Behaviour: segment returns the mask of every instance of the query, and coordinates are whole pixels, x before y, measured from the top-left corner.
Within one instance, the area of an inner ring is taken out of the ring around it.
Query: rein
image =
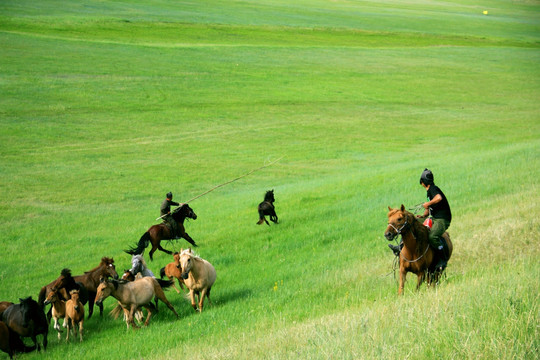
[[[387,224],[390,226],[397,232],[397,235],[401,235],[403,239],[403,235],[402,233],[408,224],[408,220],[407,218],[405,222],[398,230],[393,224],[389,223]],[[425,256],[429,248],[429,242],[426,247],[426,249],[422,255],[417,258],[413,260],[411,260],[407,259],[400,251],[400,256],[402,256],[404,260],[410,263],[414,263],[418,261]],[[416,236],[414,234],[411,229],[411,233],[414,239],[416,240]]]

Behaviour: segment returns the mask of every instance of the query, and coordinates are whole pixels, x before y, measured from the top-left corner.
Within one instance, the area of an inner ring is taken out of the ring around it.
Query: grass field
[[[540,343],[539,266],[540,84],[540,1],[324,1],[320,0],[202,1],[4,1],[0,3],[0,244],[0,300],[17,302],[19,297],[34,296],[67,266],[76,275],[95,267],[102,256],[114,256],[118,271],[130,267],[130,257],[122,252],[154,224],[165,194],[171,190],[181,202],[280,158],[277,163],[190,202],[199,219],[185,223],[187,231],[200,245],[195,251],[215,265],[219,277],[212,291],[213,304],[197,315],[186,299],[170,290],[166,294],[181,317],[178,321],[164,306],[146,329],[128,331],[122,321],[96,315],[86,322],[84,343],[59,341],[51,325],[47,352],[20,355],[19,359],[166,359],[190,357],[200,359],[538,359]],[[449,199],[454,217],[450,230],[455,250],[442,284],[416,292],[411,274],[403,297],[398,298],[392,255],[383,236],[388,206],[412,206],[426,199],[418,180],[423,169],[428,166]],[[257,226],[257,206],[268,189],[274,189],[280,225]],[[159,251],[149,266],[156,273],[173,258]],[[107,314],[116,304],[113,298],[104,301]],[[164,247],[177,250],[188,243],[181,241]]]

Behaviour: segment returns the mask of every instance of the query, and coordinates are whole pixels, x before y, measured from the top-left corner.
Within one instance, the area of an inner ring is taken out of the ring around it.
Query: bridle
[[[405,229],[406,231],[406,226],[409,225],[407,216],[405,222],[398,230],[393,224],[389,223],[387,224],[390,226],[396,231],[398,237],[399,235],[403,236],[402,233]],[[418,261],[425,256],[429,248],[429,243],[428,243],[424,252],[421,256],[413,260],[411,260],[407,259],[400,251],[400,256],[402,256],[404,260],[410,263],[413,263]],[[411,230],[411,234],[416,241],[416,237],[412,231]]]

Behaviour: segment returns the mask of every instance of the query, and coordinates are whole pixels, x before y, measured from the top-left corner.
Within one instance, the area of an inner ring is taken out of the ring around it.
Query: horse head
[[[22,326],[26,328],[29,326],[30,321],[32,318],[32,310],[33,312],[32,304],[33,300],[32,300],[31,296],[24,299],[21,298],[19,299],[20,303],[19,310],[21,314],[22,322]]]
[[[196,221],[197,217],[197,216],[187,203],[184,203],[173,211],[172,214],[173,219],[177,221],[177,222],[181,222],[186,218],[190,218]]]
[[[46,305],[56,302],[58,300],[58,296],[57,293],[58,289],[55,287],[53,287],[47,295],[46,298],[43,303]]]
[[[267,191],[264,198],[264,201],[267,201],[271,203],[275,202],[274,193],[274,189]]]
[[[79,311],[79,290],[72,290],[71,292],[70,290],[71,299],[74,303],[75,305],[74,307],[76,311]]]
[[[181,251],[181,252],[179,260],[179,264],[177,266],[178,269],[181,269],[181,276],[184,280],[189,278],[188,277],[193,265],[193,261],[192,260],[193,254],[191,250],[191,248],[184,250]]]
[[[392,241],[395,237],[399,235],[408,228],[408,226],[412,225],[409,217],[410,213],[407,212],[404,205],[402,204],[400,209],[393,209],[390,207],[387,208],[389,209],[388,216],[388,225],[384,235],[388,241]]]
[[[118,279],[118,275],[116,271],[113,258],[103,257],[101,260],[100,266],[102,267],[102,271],[101,276],[109,277],[113,277],[114,279]]]
[[[96,293],[95,302],[97,305],[101,305],[104,299],[111,295],[113,289],[117,289],[118,287],[118,281],[116,280],[110,280],[103,276],[101,276],[100,279],[100,283],[97,289]]]
[[[123,274],[121,279],[124,280],[130,281],[134,281],[135,279],[135,277],[131,271],[132,270],[126,269]]]

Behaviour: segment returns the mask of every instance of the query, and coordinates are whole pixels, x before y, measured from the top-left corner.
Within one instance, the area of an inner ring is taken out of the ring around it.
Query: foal
[[[172,285],[177,292],[177,293],[181,293],[178,289],[174,284],[173,277],[177,279],[179,285],[182,290],[184,289],[184,281],[181,276],[180,255],[177,251],[173,255],[174,261],[168,264],[160,270],[160,276],[162,280],[166,275],[173,283]]]
[[[66,310],[67,332],[66,341],[70,340],[69,339],[69,335],[72,329],[75,337],[77,325],[81,343],[84,340],[82,335],[83,331],[84,311],[83,303],[79,300],[79,290],[72,290],[70,293],[71,299],[66,302]]]
[[[52,304],[51,311],[52,317],[54,320],[54,329],[56,329],[58,333],[58,340],[62,339],[60,334],[63,332],[59,324],[59,319],[64,318],[63,327],[66,327],[67,325],[65,317],[66,315],[66,302],[59,297],[57,293],[58,290],[56,288],[52,288],[44,301],[44,305]]]

